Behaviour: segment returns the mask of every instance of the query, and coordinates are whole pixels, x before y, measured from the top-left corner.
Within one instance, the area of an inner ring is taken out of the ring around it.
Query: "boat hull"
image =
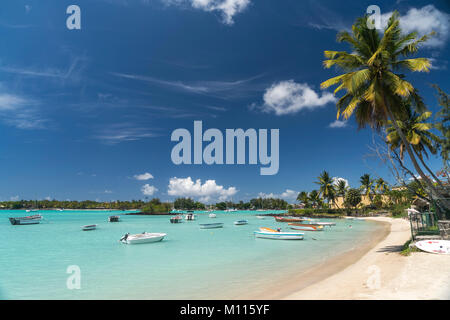
[[[324,227],[323,225],[313,225],[305,224],[293,223],[289,223],[290,228],[294,230],[309,231],[323,231]]]
[[[303,233],[299,233],[279,232],[269,232],[255,231],[254,233],[255,237],[259,238],[277,240],[302,240],[304,239],[304,235]]]
[[[150,243],[159,242],[163,240],[166,235],[167,234],[161,233],[159,234],[148,234],[130,235],[126,240],[122,240],[123,243],[128,244],[139,244]]]
[[[43,217],[39,215],[35,215],[33,216],[23,217],[13,218],[9,218],[10,223],[13,225],[25,225],[38,224],[41,222],[42,218]]]
[[[83,226],[82,229],[82,231],[91,231],[96,229],[97,225],[86,225],[88,226]]]
[[[235,220],[234,225],[244,225],[248,224],[248,221],[246,220],[242,220],[240,221],[236,221]]]
[[[208,229],[223,228],[223,223],[213,223],[211,224],[201,224],[199,225],[201,229]]]
[[[275,220],[278,222],[301,222],[306,220],[304,219],[299,218],[291,217],[293,218],[283,217],[277,217],[276,215]]]

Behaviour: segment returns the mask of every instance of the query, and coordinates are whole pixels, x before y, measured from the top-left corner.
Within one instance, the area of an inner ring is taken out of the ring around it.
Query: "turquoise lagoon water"
[[[87,211],[41,211],[45,221],[37,225],[14,226],[9,223],[8,217],[26,215],[24,211],[0,211],[0,222],[0,299],[225,299],[242,297],[251,292],[255,294],[262,293],[268,287],[299,273],[338,254],[353,249],[359,242],[368,240],[368,232],[378,230],[378,225],[369,221],[337,220],[337,226],[327,228],[322,232],[305,232],[305,239],[301,241],[290,241],[255,239],[253,232],[262,226],[287,228],[287,224],[275,222],[272,216],[260,221],[256,216],[265,212],[238,212],[230,213],[216,212],[217,218],[209,218],[207,213],[200,213],[196,221],[186,221],[180,224],[171,224],[168,216],[139,216],[125,215],[121,212]],[[139,233],[144,231],[168,233],[163,242],[137,245],[127,245],[117,242],[126,232]],[[67,289],[67,268],[72,265],[79,266],[81,273],[81,289]],[[223,229],[199,229],[198,223],[221,222],[225,224]],[[107,217],[114,214],[121,214],[121,223],[107,223]],[[82,232],[81,225],[98,224],[98,230]],[[242,219],[250,220],[248,225],[236,226],[232,222]]]

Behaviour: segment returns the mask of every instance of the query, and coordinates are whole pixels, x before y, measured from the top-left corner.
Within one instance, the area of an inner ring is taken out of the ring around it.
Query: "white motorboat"
[[[248,224],[248,220],[237,220],[239,221],[235,221],[234,224],[235,225],[244,225]]]
[[[210,215],[209,213],[209,218],[216,218],[216,214],[212,213]]]
[[[120,220],[120,216],[109,216],[108,219],[109,222],[119,222]]]
[[[315,222],[314,224],[318,225],[329,226],[334,226],[337,224],[333,222]]]
[[[130,234],[128,233],[123,236],[120,240],[122,243],[127,244],[136,244],[149,243],[162,241],[166,235],[165,233],[151,233],[143,232],[145,233],[137,234]]]
[[[263,216],[256,216],[256,218],[261,219],[265,219],[265,217]]]
[[[224,224],[222,223],[210,223],[206,224],[199,224],[200,228],[203,229],[207,229],[222,228]]]
[[[267,231],[254,231],[255,237],[260,238],[268,239],[281,240],[303,240],[304,238],[304,233],[294,232],[287,232]]]
[[[12,225],[24,225],[35,224],[39,224],[43,218],[40,214],[38,214],[36,215],[29,216],[23,217],[10,217],[9,220]]]
[[[191,221],[195,220],[195,214],[191,213],[187,213],[185,216],[185,220]]]
[[[88,225],[82,226],[82,230],[84,231],[88,231],[95,230],[97,226],[96,224],[92,225]]]

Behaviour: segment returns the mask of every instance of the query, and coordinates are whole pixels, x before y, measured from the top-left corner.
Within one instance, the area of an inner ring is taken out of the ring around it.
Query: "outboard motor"
[[[129,235],[129,233],[126,233],[119,241],[123,242],[126,241]]]

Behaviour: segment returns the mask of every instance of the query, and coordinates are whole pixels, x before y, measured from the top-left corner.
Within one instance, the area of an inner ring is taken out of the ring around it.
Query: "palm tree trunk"
[[[427,170],[436,181],[439,185],[439,186],[443,188],[444,187],[441,182],[436,176],[433,172],[426,164],[424,161],[422,156],[413,148],[413,150],[417,157],[418,157],[422,164]]]
[[[389,117],[391,120],[405,147],[408,154],[412,162],[414,167],[426,185],[429,189],[432,197],[437,201],[435,202],[440,202],[444,205],[444,210],[449,210],[450,206],[450,201],[444,198],[444,195],[439,192],[435,187],[432,182],[425,174],[422,170],[417,161],[414,155],[411,147],[405,136],[398,126],[395,118],[387,102],[384,93],[383,95],[383,99],[385,107]]]

